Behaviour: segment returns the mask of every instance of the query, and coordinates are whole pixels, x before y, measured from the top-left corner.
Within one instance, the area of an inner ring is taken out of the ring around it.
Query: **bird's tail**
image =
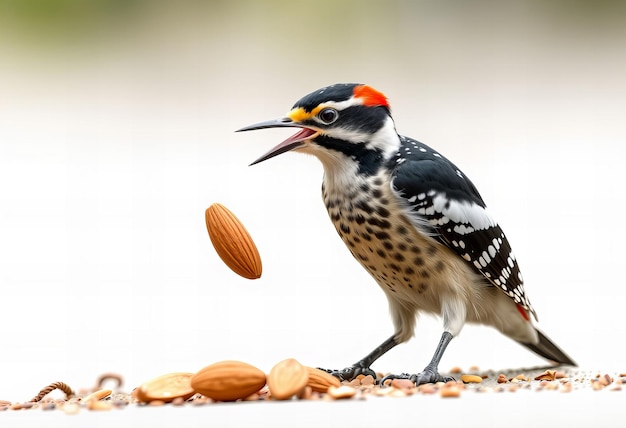
[[[577,366],[577,364],[562,350],[550,339],[539,330],[536,329],[539,341],[535,344],[520,342],[523,345],[532,351],[541,356],[555,363],[573,366]]]

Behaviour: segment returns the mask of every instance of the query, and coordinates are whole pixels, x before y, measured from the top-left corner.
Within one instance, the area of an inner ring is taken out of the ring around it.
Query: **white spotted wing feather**
[[[427,146],[409,138],[401,137],[402,146],[396,157],[390,161],[396,164],[393,171],[392,188],[395,194],[402,198],[415,225],[453,250],[470,264],[492,284],[500,289],[513,300],[536,317],[535,312],[524,292],[523,281],[517,262],[508,241],[501,228],[488,212],[485,204],[474,185],[457,167],[444,157]]]

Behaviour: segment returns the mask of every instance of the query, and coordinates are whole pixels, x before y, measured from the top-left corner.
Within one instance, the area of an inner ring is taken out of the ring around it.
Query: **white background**
[[[291,153],[250,168],[246,165],[290,134],[290,129],[234,134],[238,127],[284,115],[298,98],[322,86],[341,81],[366,82],[388,94],[398,131],[432,146],[455,162],[474,181],[514,248],[542,329],[586,370],[626,370],[620,350],[626,327],[623,261],[625,255],[623,145],[626,138],[626,91],[623,26],[615,9],[540,8],[540,3],[518,3],[517,7],[442,8],[428,3],[359,3],[359,7],[323,2],[315,10],[291,4],[249,2],[240,8],[233,6],[147,10],[133,24],[119,23],[61,43],[4,29],[0,69],[0,399],[25,402],[51,381],[64,381],[77,389],[91,386],[102,372],[116,372],[125,377],[127,390],[155,376],[174,371],[194,371],[222,359],[240,359],[268,371],[276,362],[291,356],[308,365],[340,369],[362,357],[393,332],[383,294],[344,247],[328,219],[320,195],[322,168],[316,159]],[[223,264],[211,246],[204,223],[204,210],[214,202],[222,202],[238,216],[255,239],[263,261],[263,278],[251,281],[238,277]],[[440,369],[477,365],[484,369],[535,366],[544,361],[492,330],[468,325],[448,349]],[[426,316],[417,325],[416,338],[380,359],[373,368],[382,371],[418,371],[428,362],[441,333],[440,321]]]

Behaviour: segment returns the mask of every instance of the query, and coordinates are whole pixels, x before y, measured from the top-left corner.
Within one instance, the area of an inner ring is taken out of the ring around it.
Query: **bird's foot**
[[[385,381],[389,380],[398,379],[407,379],[413,381],[417,387],[418,386],[423,384],[432,383],[453,381],[455,380],[453,377],[440,375],[437,370],[426,368],[421,373],[415,374],[403,373],[399,375],[391,374],[386,376],[380,381],[380,385],[383,386],[385,385]]]
[[[341,381],[350,381],[354,379],[361,374],[365,376],[370,375],[376,380],[376,374],[371,368],[361,365],[357,363],[357,364],[345,368],[341,370],[334,370],[319,368],[336,377]]]

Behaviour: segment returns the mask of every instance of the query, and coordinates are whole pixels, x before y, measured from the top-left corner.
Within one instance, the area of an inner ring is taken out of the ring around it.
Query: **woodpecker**
[[[504,232],[488,211],[485,203],[471,180],[453,163],[437,151],[417,140],[397,134],[387,97],[372,87],[362,84],[335,84],[315,91],[298,100],[285,117],[244,127],[237,131],[284,127],[300,128],[297,133],[276,146],[251,164],[256,164],[288,151],[295,151],[314,155],[321,161],[324,170],[322,197],[333,225],[352,254],[379,285],[387,298],[394,327],[394,334],[361,360],[341,370],[328,370],[342,380],[350,380],[361,374],[374,374],[370,366],[385,353],[413,336],[417,314],[426,313],[439,315],[443,321],[443,333],[431,360],[421,372],[415,374],[403,373],[389,377],[411,379],[416,385],[451,380],[439,374],[438,365],[450,341],[459,334],[465,323],[476,323],[490,326],[554,364],[577,365],[574,361],[532,323],[538,319],[525,292],[519,266]]]

